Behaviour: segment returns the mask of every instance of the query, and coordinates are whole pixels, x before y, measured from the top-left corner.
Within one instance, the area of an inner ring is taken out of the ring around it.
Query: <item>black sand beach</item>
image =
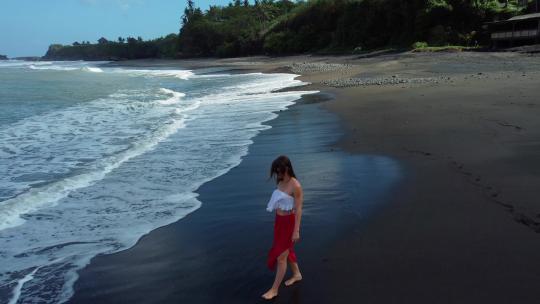
[[[321,108],[321,100],[328,99],[324,94],[305,97],[287,110],[279,113],[279,117],[267,123],[273,127],[256,136],[241,164],[224,175],[203,185],[198,191],[202,207],[175,223],[155,230],[141,238],[135,247],[115,254],[96,257],[80,274],[71,303],[255,303],[263,300],[259,297],[271,286],[274,274],[266,268],[266,255],[271,245],[274,214],[266,212],[265,207],[275,183],[267,178],[270,163],[279,154],[289,154],[305,192],[305,204],[301,230],[301,241],[296,246],[300,266],[305,279],[294,286],[282,289],[275,303],[327,303],[332,301],[329,278],[325,267],[334,242],[378,210],[397,190],[403,171],[395,160],[374,155],[354,155],[335,149],[335,144],[343,134],[336,116]]]
[[[319,104],[302,103],[292,107],[270,123],[274,128],[261,133],[240,165],[221,177],[200,188],[201,209],[176,223],[159,229],[142,238],[134,248],[114,255],[97,257],[81,274],[72,303],[123,302],[250,303],[256,302],[272,281],[273,274],[264,268],[266,251],[270,245],[272,216],[263,210],[273,185],[266,178],[269,162],[278,154],[290,154],[306,191],[306,206],[297,250],[304,280],[293,288],[283,288],[275,303],[533,303],[538,301],[540,273],[540,207],[538,203],[540,178],[540,111],[540,57],[526,54],[477,52],[423,54],[407,53],[372,57],[344,56],[298,56],[274,58],[261,57],[208,60],[130,62],[129,65],[213,67],[269,72],[291,72],[302,75],[299,79],[313,83],[307,88],[320,90],[335,97],[333,101]],[[397,173],[399,181],[389,182],[388,176]]]

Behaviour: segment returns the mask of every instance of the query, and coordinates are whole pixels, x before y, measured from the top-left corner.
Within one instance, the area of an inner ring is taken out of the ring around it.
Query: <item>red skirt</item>
[[[276,214],[274,226],[274,235],[272,247],[268,254],[267,265],[270,270],[276,270],[277,259],[283,252],[289,249],[288,260],[290,262],[297,262],[297,258],[294,249],[294,243],[292,239],[295,223],[295,215],[294,213],[287,215],[280,215]]]

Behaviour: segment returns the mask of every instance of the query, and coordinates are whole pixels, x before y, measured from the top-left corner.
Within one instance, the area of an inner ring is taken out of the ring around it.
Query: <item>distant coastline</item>
[[[134,59],[153,58],[174,58],[176,53],[177,35],[171,34],[164,37],[147,41],[143,41],[141,37],[135,38],[129,37],[125,39],[119,36],[118,41],[110,41],[105,38],[101,37],[95,45],[88,42],[75,42],[71,45],[54,44],[49,46],[47,53],[41,58],[45,60],[85,60],[90,61],[101,60],[114,61]]]

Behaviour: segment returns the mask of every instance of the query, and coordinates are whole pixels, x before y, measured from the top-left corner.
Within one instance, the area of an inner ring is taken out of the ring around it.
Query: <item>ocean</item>
[[[317,93],[313,91],[279,91],[284,88],[304,85],[294,74],[230,73],[222,69],[194,70],[116,67],[103,62],[66,61],[61,62],[47,61],[33,62],[10,60],[0,62],[0,199],[0,303],[32,302],[47,303],[63,303],[71,297],[78,270],[85,267],[95,255],[113,253],[133,246],[140,237],[157,228],[175,222],[202,206],[195,192],[201,185],[225,173],[237,165],[246,154],[254,136],[270,127],[264,124],[305,94]]]

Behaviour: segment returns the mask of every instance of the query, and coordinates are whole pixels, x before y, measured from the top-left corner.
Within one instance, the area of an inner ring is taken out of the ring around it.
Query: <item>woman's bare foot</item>
[[[265,299],[268,300],[272,299],[278,295],[278,292],[272,289],[269,290],[264,294],[261,296]]]
[[[294,275],[289,279],[285,281],[285,285],[288,286],[292,285],[293,284],[298,281],[302,280],[302,277],[299,273],[298,275]]]

